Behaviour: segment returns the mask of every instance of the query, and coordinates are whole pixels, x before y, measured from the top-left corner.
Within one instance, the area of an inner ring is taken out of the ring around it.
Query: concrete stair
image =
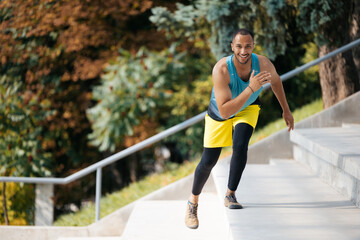
[[[199,229],[192,230],[185,227],[184,222],[186,203],[186,199],[191,190],[192,175],[155,192],[135,202],[129,207],[102,219],[100,224],[96,229],[92,227],[66,228],[49,228],[44,236],[44,230],[31,227],[32,238],[25,238],[26,230],[15,232],[11,229],[5,227],[0,230],[0,239],[79,240],[184,240],[218,240],[236,240],[240,239],[255,240],[360,240],[360,209],[356,207],[355,202],[359,207],[360,183],[360,127],[356,124],[347,124],[342,127],[328,128],[297,129],[291,133],[290,138],[294,145],[294,159],[271,159],[269,164],[248,164],[245,170],[236,194],[239,202],[245,207],[240,210],[231,210],[224,207],[223,202],[227,186],[230,157],[220,160],[213,170],[206,187],[200,197],[199,210],[198,214],[200,222]],[[124,228],[119,234],[110,234],[107,229]],[[127,225],[123,224],[125,209]],[[67,233],[58,233],[64,229]]]
[[[229,210],[222,205],[227,186],[230,157],[220,160],[213,170],[212,177],[217,192],[205,192],[200,196],[199,213],[200,227],[196,230],[190,230],[184,226],[185,200],[150,200],[138,202],[132,213],[122,236],[122,240],[201,239],[217,239],[276,240],[287,239],[347,240],[360,239],[360,210],[351,201],[358,203],[360,168],[360,129],[357,125],[347,124],[342,128],[304,129],[297,129],[291,133],[291,140],[295,143],[294,150],[294,159],[272,159],[269,164],[248,164],[245,170],[240,184],[236,194],[239,201],[245,208],[241,210]],[[321,179],[328,180],[329,185]]]
[[[178,194],[181,198],[163,195],[168,198],[143,199],[135,204],[121,237],[107,238],[83,238],[83,240],[95,239],[100,240],[166,240],[170,239],[181,240],[213,240],[221,239],[236,240],[240,239],[253,240],[340,240],[360,240],[360,210],[350,200],[359,205],[360,153],[360,128],[353,124],[347,124],[340,128],[297,129],[291,133],[291,139],[294,143],[294,159],[271,159],[269,164],[248,164],[245,170],[236,194],[239,202],[245,207],[240,210],[231,210],[224,207],[223,202],[228,180],[230,157],[220,160],[213,170],[210,181],[215,187],[205,188],[200,197],[198,214],[200,223],[198,230],[192,230],[185,227],[184,222],[186,203],[186,195],[190,193],[190,186],[180,185],[172,190],[174,196],[177,191],[182,191],[187,193]],[[82,238],[62,238],[58,240],[82,240]]]
[[[186,200],[165,200],[143,201],[139,202],[135,207],[130,217],[124,232],[122,236],[122,240],[166,240],[170,239],[175,240],[181,240],[185,239],[190,240],[206,239],[209,240],[222,239],[226,238],[228,231],[224,212],[220,206],[216,193],[203,193],[200,198],[202,203],[199,207],[198,211],[200,224],[198,229],[194,230],[187,228],[184,223],[186,204]]]
[[[120,237],[62,237],[58,238],[58,240],[122,240],[122,238]]]
[[[306,165],[318,176],[350,200],[360,208],[360,125],[356,124],[347,124],[343,127],[307,129],[299,129],[292,132],[290,138],[294,145],[294,159]]]
[[[270,164],[253,164],[247,165],[238,189],[236,193],[239,202],[243,204],[244,209],[238,210],[231,210],[223,207],[227,214],[230,230],[229,239],[263,240],[298,239],[337,240],[360,239],[360,209],[356,208],[349,200],[309,171],[304,165],[292,160],[271,160]],[[223,196],[226,190],[229,165],[229,158],[219,162],[213,171],[214,178],[219,195]]]

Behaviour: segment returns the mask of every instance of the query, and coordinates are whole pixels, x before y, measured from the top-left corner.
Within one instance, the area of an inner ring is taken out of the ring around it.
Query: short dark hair
[[[235,32],[233,33],[232,40],[233,41],[234,39],[238,34],[243,35],[250,35],[254,41],[254,36],[253,32],[247,29],[243,28],[242,28],[240,29],[239,29]]]

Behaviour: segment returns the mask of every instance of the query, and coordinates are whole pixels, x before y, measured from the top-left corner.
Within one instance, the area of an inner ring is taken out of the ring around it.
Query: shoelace
[[[197,211],[198,205],[195,205],[189,202],[188,203],[190,210],[189,212],[190,218],[197,218]]]
[[[231,194],[225,197],[227,197],[229,201],[229,202],[236,203],[237,203],[237,199],[236,199],[235,195]]]

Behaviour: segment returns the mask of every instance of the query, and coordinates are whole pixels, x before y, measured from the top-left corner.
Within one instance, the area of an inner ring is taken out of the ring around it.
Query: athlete
[[[238,203],[235,194],[247,161],[248,143],[257,123],[260,109],[259,95],[263,88],[264,84],[271,83],[271,87],[281,106],[283,111],[283,117],[290,132],[294,127],[294,120],[286,99],[285,94],[281,80],[274,66],[269,59],[264,56],[252,53],[254,49],[254,36],[252,32],[246,29],[240,29],[233,34],[231,46],[234,55],[223,58],[217,62],[213,69],[212,75],[213,81],[213,88],[208,110],[205,120],[204,147],[202,158],[195,171],[192,192],[188,200],[186,211],[185,223],[187,227],[194,229],[198,228],[199,223],[197,215],[198,202],[201,191],[220,155],[222,147],[233,146],[233,152],[230,164],[230,169],[227,190],[224,201],[224,205],[230,209],[241,209],[242,205]]]

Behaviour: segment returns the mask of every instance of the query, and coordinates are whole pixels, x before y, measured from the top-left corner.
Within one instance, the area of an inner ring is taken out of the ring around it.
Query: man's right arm
[[[223,119],[227,119],[229,118],[240,110],[249,98],[253,92],[259,90],[261,86],[270,81],[266,80],[272,76],[268,72],[264,71],[254,76],[254,72],[252,72],[249,81],[249,86],[239,95],[236,98],[232,99],[232,95],[229,86],[230,80],[230,76],[227,67],[225,57],[215,65],[212,75],[214,85],[215,97],[220,114]]]
[[[215,97],[220,114],[223,119],[227,119],[239,111],[249,98],[251,96],[252,92],[250,88],[245,89],[240,95],[233,99],[232,100],[232,95],[229,86],[230,81],[230,77],[225,60],[225,64],[221,59],[216,65],[213,70],[212,76],[214,85]]]

